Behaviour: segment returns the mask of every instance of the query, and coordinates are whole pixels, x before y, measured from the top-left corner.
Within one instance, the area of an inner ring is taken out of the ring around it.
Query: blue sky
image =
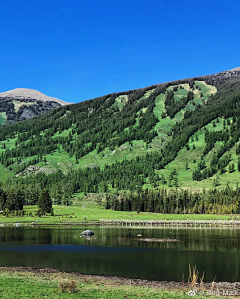
[[[214,73],[240,66],[239,56],[240,42],[240,1],[204,1],[191,1],[123,0],[66,0],[0,0],[0,92],[20,87],[37,89],[48,95],[57,97],[68,102],[78,102],[111,93],[144,87],[154,84],[179,79]]]

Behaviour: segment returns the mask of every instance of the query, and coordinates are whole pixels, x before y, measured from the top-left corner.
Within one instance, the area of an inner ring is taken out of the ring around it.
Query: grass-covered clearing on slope
[[[32,102],[22,102],[15,100],[13,100],[14,108],[15,108],[15,112],[19,112],[18,111],[21,106],[31,106],[36,104],[36,101]]]
[[[158,132],[159,137],[167,138],[167,132],[168,134],[174,125],[175,125],[176,121],[180,121],[183,119],[185,111],[190,110],[192,111],[196,109],[196,105],[203,105],[203,100],[201,99],[206,99],[212,94],[216,92],[216,88],[209,85],[202,81],[196,81],[193,89],[190,88],[189,84],[182,84],[178,86],[171,86],[166,89],[169,90],[174,90],[174,88],[177,88],[177,91],[174,91],[174,98],[176,102],[187,96],[188,91],[192,90],[194,95],[194,100],[188,103],[185,108],[181,109],[172,119],[169,116],[162,118],[162,115],[165,111],[165,95],[163,93],[156,97],[155,102],[155,107],[153,111],[155,116],[158,118],[159,122],[155,125],[154,129]],[[195,89],[197,85],[201,89]],[[202,93],[202,98],[201,96]]]
[[[235,172],[229,173],[227,165],[226,172],[220,176],[219,170],[214,176],[204,180],[200,181],[192,181],[192,172],[197,168],[197,164],[200,162],[202,154],[206,144],[204,138],[205,140],[205,129],[211,132],[223,130],[223,126],[224,120],[221,118],[213,121],[201,129],[193,135],[190,139],[188,143],[190,149],[188,151],[186,147],[180,150],[176,158],[162,170],[156,172],[161,175],[163,174],[168,179],[170,173],[176,169],[178,174],[177,177],[180,188],[189,188],[195,190],[209,189],[213,188],[214,180],[218,177],[220,185],[216,188],[219,189],[225,188],[227,183],[228,183],[230,187],[235,188],[237,184],[240,180],[240,172],[237,171],[237,167],[238,157],[236,154],[236,145],[231,148],[228,152],[223,155],[223,157],[227,154],[231,154],[231,160],[230,164],[234,163],[235,167]],[[209,153],[204,156],[204,160],[209,168],[213,156],[220,148],[223,144],[223,142],[216,142],[214,147]],[[226,122],[231,123],[232,119],[230,117]],[[226,129],[231,127],[226,124]],[[188,169],[185,167],[188,166]]]
[[[206,99],[207,99],[212,95],[214,95],[217,91],[216,87],[214,86],[209,85],[204,81],[195,81],[195,86],[198,86],[200,88],[200,92],[203,94],[203,98]]]
[[[6,116],[6,112],[1,112],[0,115],[0,125],[4,125],[5,122],[7,117]]]
[[[4,167],[4,166],[0,164],[0,182],[3,182],[8,179],[12,177],[13,176],[13,172],[12,172]]]
[[[120,95],[120,96],[116,98],[115,103],[114,102],[113,107],[115,107],[120,110],[122,109],[124,105],[128,102],[128,96],[126,95]]]

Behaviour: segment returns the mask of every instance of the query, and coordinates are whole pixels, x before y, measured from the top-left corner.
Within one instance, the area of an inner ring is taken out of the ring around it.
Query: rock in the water
[[[90,230],[85,230],[87,231],[84,231],[80,234],[86,236],[90,236],[94,235],[94,232]]]
[[[138,233],[137,237],[141,237],[143,235],[139,234]]]

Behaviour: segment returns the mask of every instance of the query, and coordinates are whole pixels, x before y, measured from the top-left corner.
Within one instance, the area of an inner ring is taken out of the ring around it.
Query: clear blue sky
[[[201,75],[210,74],[240,66],[240,1],[190,0],[178,1],[168,0],[164,1],[156,0],[58,0],[0,0],[0,92],[20,87],[37,89],[48,95],[57,97],[68,102],[78,102],[110,93],[149,86],[153,84]]]

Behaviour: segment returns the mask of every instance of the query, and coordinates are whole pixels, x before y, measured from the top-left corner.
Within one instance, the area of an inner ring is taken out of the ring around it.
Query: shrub
[[[60,288],[62,293],[65,293],[67,290],[67,281],[61,281],[59,285],[59,289]]]
[[[41,210],[39,208],[35,214],[35,216],[41,217],[43,215]]]
[[[73,280],[73,281],[68,282],[68,284],[67,288],[70,293],[76,293],[77,291],[76,285],[76,281]]]
[[[3,213],[3,217],[4,216],[8,217],[10,213],[10,210],[7,208],[6,207]]]
[[[59,285],[59,289],[60,288],[62,293],[66,293],[68,291],[70,293],[76,293],[77,291],[76,285],[76,281],[72,280],[74,281],[70,281],[64,280],[65,281],[61,281]]]

